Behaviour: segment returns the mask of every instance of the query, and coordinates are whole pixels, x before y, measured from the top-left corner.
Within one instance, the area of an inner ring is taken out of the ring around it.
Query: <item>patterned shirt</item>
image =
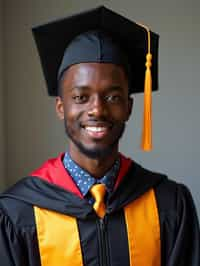
[[[92,176],[84,169],[74,162],[70,156],[66,151],[64,158],[63,159],[63,163],[65,168],[68,172],[77,186],[84,197],[89,195],[87,195],[90,189],[94,184],[101,183],[105,184],[108,192],[109,194],[113,190],[115,183],[120,167],[120,159],[118,158],[115,162],[111,169],[101,178],[97,179]]]

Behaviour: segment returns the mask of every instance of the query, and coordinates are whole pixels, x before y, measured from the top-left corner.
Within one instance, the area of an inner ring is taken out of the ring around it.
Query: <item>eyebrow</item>
[[[74,86],[70,88],[70,91],[77,90],[86,90],[90,88],[87,86],[83,86],[85,85],[81,86]]]
[[[117,91],[122,91],[122,87],[119,85],[111,85],[113,86],[108,86],[103,89],[106,91],[110,91],[108,92]],[[91,88],[88,86],[84,86],[84,85],[82,86],[75,86],[71,88],[70,87],[70,91],[77,90],[81,90],[79,91],[84,90],[88,90]]]
[[[105,88],[109,91],[122,91],[122,87],[118,85],[115,85],[111,86],[107,88]]]

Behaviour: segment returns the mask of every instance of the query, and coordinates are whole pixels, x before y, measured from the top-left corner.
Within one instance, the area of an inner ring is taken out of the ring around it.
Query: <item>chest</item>
[[[41,263],[42,266],[65,265],[84,266],[117,266],[121,265],[126,266],[144,266],[149,265],[160,266],[160,234],[159,221],[154,191],[150,190],[136,200],[130,203],[120,210],[113,213],[107,213],[104,219],[100,219],[95,215],[87,219],[79,219],[47,210],[35,207],[34,210],[37,229],[37,234]]]

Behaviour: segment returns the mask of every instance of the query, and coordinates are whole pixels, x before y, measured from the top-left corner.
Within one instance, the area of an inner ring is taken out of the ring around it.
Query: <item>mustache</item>
[[[97,126],[112,127],[114,123],[115,125],[116,123],[116,121],[112,121],[107,119],[99,119],[91,118],[84,121],[82,121],[81,120],[80,125],[84,127],[85,126]]]

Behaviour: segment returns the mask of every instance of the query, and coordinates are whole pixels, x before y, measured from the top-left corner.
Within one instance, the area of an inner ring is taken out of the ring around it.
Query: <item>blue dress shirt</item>
[[[102,183],[106,185],[107,192],[109,193],[113,190],[115,183],[120,167],[120,159],[118,158],[115,162],[111,169],[101,178],[97,179],[90,175],[86,170],[82,168],[76,163],[73,160],[70,156],[68,152],[66,152],[63,159],[63,163],[65,168],[68,172],[77,186],[84,197],[88,198],[89,202],[92,203],[91,201],[91,197],[88,192],[93,185],[98,183]]]

